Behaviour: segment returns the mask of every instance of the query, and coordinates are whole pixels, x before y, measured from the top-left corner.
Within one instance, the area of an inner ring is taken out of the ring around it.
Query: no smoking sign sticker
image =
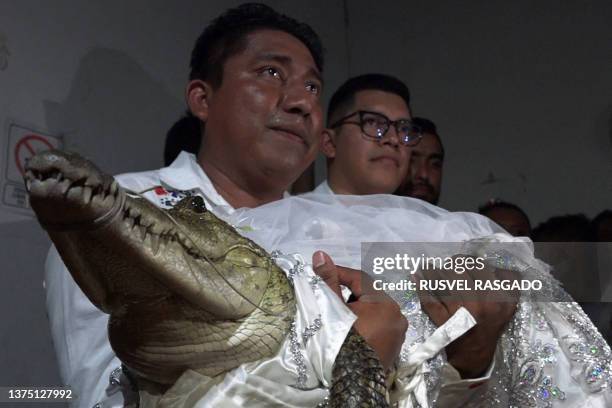
[[[13,209],[30,210],[23,179],[25,165],[28,159],[37,153],[46,150],[63,147],[61,138],[53,136],[40,132],[15,124],[11,124],[8,129],[8,145],[6,146],[5,165],[5,179],[2,189],[2,203],[6,206]]]

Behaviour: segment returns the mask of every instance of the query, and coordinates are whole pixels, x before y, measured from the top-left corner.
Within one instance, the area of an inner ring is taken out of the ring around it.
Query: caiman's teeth
[[[109,190],[109,194],[114,195],[117,193],[118,189],[118,184],[114,179],[110,186]]]
[[[32,179],[28,178],[26,180],[26,190],[29,192],[31,189],[31,180]]]
[[[143,226],[140,226],[140,232],[141,240],[144,241],[147,234],[147,228]]]
[[[129,215],[131,218],[135,218],[140,215],[140,213],[136,208],[132,207],[129,210]]]
[[[134,224],[134,219],[130,217],[126,217],[125,219],[127,226],[130,230],[133,228]]]
[[[72,201],[72,200],[77,201],[82,198],[82,187],[78,186],[68,188],[65,194],[68,199]]]
[[[166,231],[164,230],[162,225],[154,223],[149,227],[149,228],[153,234],[159,235],[162,236],[164,235]]]
[[[69,179],[65,179],[59,183],[60,190],[62,194],[68,193],[67,192],[71,184],[71,182]]]
[[[154,255],[157,255],[159,251],[160,247],[160,239],[159,235],[154,234],[150,234],[151,246]]]
[[[85,186],[83,188],[83,201],[85,204],[89,204],[91,200],[92,196],[92,191],[91,187]]]
[[[95,205],[101,205],[103,202],[103,197],[94,193],[92,189],[92,194],[91,203]],[[79,187],[74,187],[77,188],[81,188]]]

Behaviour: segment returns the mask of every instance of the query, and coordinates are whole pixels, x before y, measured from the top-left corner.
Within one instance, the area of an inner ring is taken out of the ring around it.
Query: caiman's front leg
[[[385,372],[383,367],[375,352],[357,332],[353,327],[349,332],[336,358],[332,373],[332,383],[329,400],[327,407],[333,408],[374,407],[389,407],[386,397]]]

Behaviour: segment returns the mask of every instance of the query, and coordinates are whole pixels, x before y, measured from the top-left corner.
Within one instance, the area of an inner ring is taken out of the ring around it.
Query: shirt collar
[[[328,180],[325,180],[317,186],[313,192],[316,193],[320,194],[335,195],[335,194],[329,185],[327,181]]]
[[[160,170],[160,178],[163,184],[172,189],[183,191],[198,189],[213,205],[227,207],[231,208],[228,202],[217,192],[209,178],[198,163],[194,154],[189,153],[182,151],[171,165]]]
[[[163,184],[172,189],[183,191],[198,189],[213,205],[225,208],[227,212],[232,212],[234,209],[215,189],[211,181],[197,161],[195,155],[182,150],[178,156],[171,165],[160,170],[160,178]],[[291,196],[289,192],[285,191],[282,198],[286,198]]]

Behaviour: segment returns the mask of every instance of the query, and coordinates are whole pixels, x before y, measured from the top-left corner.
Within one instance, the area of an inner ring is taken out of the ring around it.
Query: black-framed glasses
[[[422,131],[420,127],[413,124],[409,119],[400,119],[392,122],[388,117],[380,113],[368,111],[360,110],[345,116],[332,124],[329,128],[335,128],[347,124],[352,124],[360,126],[363,135],[369,139],[375,141],[381,141],[392,125],[394,126],[401,144],[408,146],[416,146],[420,141],[422,137]],[[359,120],[358,122],[346,120],[358,114]]]

